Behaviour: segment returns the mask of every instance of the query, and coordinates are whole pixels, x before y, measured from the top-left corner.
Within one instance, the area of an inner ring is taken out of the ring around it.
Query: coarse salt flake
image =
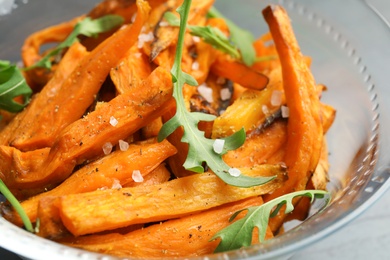
[[[240,176],[241,175],[241,171],[239,169],[235,168],[230,168],[228,171],[231,176],[236,177]]]
[[[160,21],[159,24],[160,27],[164,27],[169,26],[169,23],[166,21]]]
[[[200,69],[199,68],[200,66],[198,61],[194,61],[192,64],[192,70],[196,71]]]
[[[282,103],[283,92],[278,90],[275,90],[272,92],[271,99],[270,101],[272,106],[280,106]]]
[[[197,89],[200,94],[207,102],[212,103],[213,101],[213,90],[204,83],[200,85],[199,85]]]
[[[284,118],[288,118],[289,116],[289,108],[286,106],[281,106],[281,111],[283,119]]]
[[[134,181],[135,182],[139,183],[144,181],[144,179],[140,171],[138,170],[134,170],[132,173],[132,178]]]
[[[269,113],[270,113],[267,105],[262,105],[262,111],[265,115],[269,115]]]
[[[113,146],[111,142],[105,142],[107,143],[103,144],[102,148],[105,155],[107,155],[111,153]]]
[[[134,23],[137,15],[137,13],[134,13],[131,18],[131,23]]]
[[[138,38],[138,42],[137,46],[138,48],[142,48],[145,42],[151,42],[154,38],[153,32],[148,32],[150,33],[143,33],[139,34]]]
[[[230,99],[232,95],[232,94],[228,88],[222,88],[220,91],[220,96],[222,101],[225,101]]]
[[[129,143],[123,140],[119,140],[119,147],[121,151],[127,151],[129,147]]]
[[[113,116],[111,116],[110,119],[109,123],[113,126],[116,126],[118,124],[118,120]]]
[[[121,185],[119,180],[118,179],[114,179],[113,182],[111,189],[121,189],[122,187],[122,185]]]
[[[220,154],[222,153],[224,147],[225,141],[226,140],[220,139],[216,139],[213,144],[213,149],[215,153]]]
[[[200,41],[200,37],[198,36],[193,36],[192,38],[195,43],[199,43]]]
[[[136,58],[140,58],[142,55],[142,53],[138,52],[136,53],[134,53],[134,55]]]

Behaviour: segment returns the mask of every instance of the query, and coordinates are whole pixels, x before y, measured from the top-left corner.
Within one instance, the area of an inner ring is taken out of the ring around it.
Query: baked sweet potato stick
[[[316,86],[312,75],[301,52],[296,39],[288,16],[284,9],[280,6],[269,6],[263,10],[264,17],[269,26],[281,62],[284,88],[289,113],[286,149],[284,160],[288,169],[289,180],[283,186],[271,194],[264,197],[265,201],[269,200],[293,191],[303,190],[316,167],[320,158],[323,136],[323,130],[320,117],[319,100]],[[279,226],[284,216],[280,214],[271,220],[275,223],[280,218]]]
[[[41,91],[40,93],[34,96],[26,109],[16,115],[13,119],[0,133],[0,144],[5,145],[14,145],[13,140],[19,136],[22,131],[28,131],[27,128],[34,124],[34,120],[40,116],[38,111],[42,111],[51,99],[54,93],[58,92],[65,80],[72,72],[75,64],[77,64],[88,53],[80,43],[77,42],[72,45],[64,56],[61,62],[58,66],[53,76]],[[37,149],[37,146],[28,146],[23,150],[32,150]],[[41,147],[45,147],[45,144],[37,144]],[[55,113],[54,109],[51,113]]]
[[[244,144],[236,150],[228,151],[223,157],[225,162],[232,167],[238,167],[249,166],[264,163],[268,163],[270,164],[283,162],[278,154],[285,153],[285,146],[287,138],[287,120],[280,118],[276,118],[274,122],[267,126],[262,124],[252,131],[248,132],[246,140]],[[335,115],[335,111],[333,107],[321,104],[321,117],[324,133],[328,130],[334,120]],[[327,162],[327,158],[320,161]]]
[[[272,191],[281,186],[284,181],[284,168],[278,165],[263,165],[257,167],[259,176],[277,176],[275,179],[265,184],[247,189],[230,186],[225,183],[212,173],[203,173],[177,179],[161,184],[149,186],[142,186],[127,188],[123,188],[119,190],[102,190],[86,193],[74,195],[69,195],[61,197],[60,213],[62,221],[67,228],[73,235],[77,236],[94,233],[105,230],[110,230],[134,224],[158,221],[175,218],[188,214],[193,213],[213,207],[250,197],[264,194]]]
[[[230,135],[239,130],[243,127],[247,131],[253,130],[257,126],[259,122],[264,121],[266,117],[278,110],[285,102],[283,90],[283,83],[281,79],[281,68],[276,68],[270,73],[268,87],[260,91],[247,89],[232,105],[230,105],[222,115],[215,119],[213,126],[212,137],[215,138],[225,137]],[[274,96],[278,96],[278,98],[271,98]]]
[[[119,140],[124,139],[163,114],[174,105],[172,94],[172,81],[169,72],[161,68],[157,68],[153,72],[144,83],[144,84],[135,90],[116,97],[109,102],[101,104],[98,109],[92,112],[70,125],[59,135],[57,140],[52,147],[46,161],[40,170],[26,173],[22,172],[18,173],[11,171],[5,174],[11,175],[7,184],[10,187],[28,188],[43,187],[54,183],[58,184],[67,178],[72,172],[75,166],[82,163],[87,160],[94,159],[99,156],[103,155],[103,148],[104,144],[113,145],[117,144]],[[117,124],[112,123],[113,120],[117,121]]]
[[[217,75],[231,80],[236,83],[237,83],[246,88],[258,90],[264,89],[268,83],[268,77],[261,73],[250,68],[245,65],[234,60],[229,56],[225,54],[220,53],[217,57],[215,61],[210,68],[211,72]]]
[[[77,22],[78,22],[86,16],[81,16],[73,19],[69,21],[61,23],[57,25],[51,26],[44,29],[36,32],[32,34],[26,38],[22,47],[21,53],[21,57],[25,67],[31,66],[41,59],[43,57],[40,53],[41,46],[47,43],[63,42],[72,31]],[[40,90],[50,79],[53,75],[53,72],[56,70],[55,65],[50,71],[46,69],[38,68],[33,69],[25,71],[26,79],[32,89],[36,91]],[[75,66],[70,66],[71,69]]]
[[[151,65],[149,62],[147,57],[140,52],[137,46],[133,46],[126,55],[123,59],[121,59],[118,65],[111,69],[110,74],[111,79],[115,86],[118,93],[122,94],[141,84],[143,80],[149,76],[152,70]]]
[[[173,220],[169,220],[163,223],[157,224],[122,235],[117,233],[102,235],[94,235],[75,238],[69,238],[62,240],[62,243],[74,247],[96,252],[114,255],[120,257],[150,258],[151,257],[170,259],[176,257],[180,257],[199,256],[212,253],[218,244],[217,240],[210,242],[210,238],[217,232],[230,224],[229,219],[234,212],[252,206],[258,206],[262,204],[262,197],[254,197],[224,205],[199,213]],[[273,234],[267,229],[266,239],[272,238]],[[256,234],[253,235],[254,241],[256,241]]]
[[[17,132],[13,141],[13,145],[20,148],[28,145],[33,146],[39,146],[36,148],[48,147],[52,146],[57,136],[65,127],[81,117],[92,103],[96,94],[112,68],[116,66],[119,60],[124,56],[126,52],[136,41],[143,25],[147,18],[150,8],[147,2],[143,0],[137,0],[138,11],[136,19],[134,23],[119,30],[93,50],[76,65],[74,70],[61,86],[46,103],[43,109],[31,111],[31,117],[25,119]]]
[[[138,170],[144,176],[148,174],[157,167],[167,158],[176,153],[176,148],[165,140],[160,143],[148,143],[140,145],[133,144],[125,151],[118,150],[110,154],[83,167],[74,173],[57,187],[49,191],[40,194],[22,202],[22,206],[32,222],[36,220],[38,202],[43,198],[49,196],[57,196],[87,192],[96,190],[100,188],[110,188],[116,185],[125,185],[134,182],[132,175],[133,171]],[[21,224],[18,214],[4,215],[8,220],[16,224]]]

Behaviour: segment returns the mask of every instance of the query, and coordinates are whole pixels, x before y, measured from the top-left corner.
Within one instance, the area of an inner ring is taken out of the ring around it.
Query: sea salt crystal
[[[271,105],[276,106],[280,106],[282,104],[282,100],[283,92],[278,90],[274,90],[272,93],[271,98]]]
[[[110,121],[109,121],[112,126],[116,126],[118,124],[118,120],[113,116],[111,116],[110,119]]]
[[[199,62],[195,61],[192,63],[192,70],[196,71],[199,70],[200,64],[199,66]]]
[[[222,101],[229,100],[231,98],[232,94],[228,88],[222,88],[220,91],[220,96]]]
[[[193,36],[192,38],[195,43],[201,42],[200,41],[200,37],[196,36]]]
[[[138,48],[142,48],[145,42],[149,42],[153,40],[154,38],[153,32],[148,32],[150,33],[143,33],[139,34],[138,39],[138,45],[137,43]]]
[[[220,154],[222,153],[224,146],[225,140],[221,139],[216,139],[213,144],[213,149],[215,153]]]
[[[131,18],[131,23],[135,23],[134,22],[136,19],[137,13],[134,13]]]
[[[134,53],[134,55],[136,58],[140,58],[142,55],[142,53],[138,52],[136,53]]]
[[[284,118],[288,118],[289,116],[289,108],[286,106],[281,106],[281,111],[283,119]]]
[[[213,90],[204,83],[200,85],[199,85],[197,89],[201,96],[206,99],[207,102],[211,103],[213,102],[213,98],[212,93],[213,95]]]
[[[235,168],[230,168],[228,171],[231,176],[236,177],[240,176],[241,175],[241,171],[239,169]]]
[[[265,115],[269,115],[269,113],[270,113],[267,105],[262,105],[262,111]]]
[[[122,185],[121,185],[119,180],[118,179],[114,179],[113,182],[111,189],[121,189],[122,187]]]
[[[129,147],[129,143],[123,140],[119,140],[119,147],[121,151],[127,151]]]
[[[169,23],[166,21],[160,21],[159,25],[160,27],[164,27],[169,26]]]
[[[138,170],[134,170],[132,174],[132,178],[134,181],[135,182],[139,183],[144,181],[144,179],[140,171]]]
[[[107,155],[111,153],[113,146],[111,142],[105,142],[107,143],[103,144],[102,148],[105,155]]]

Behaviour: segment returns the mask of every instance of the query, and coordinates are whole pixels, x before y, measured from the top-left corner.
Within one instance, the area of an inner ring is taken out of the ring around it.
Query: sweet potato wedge
[[[40,115],[37,111],[42,111],[48,104],[53,97],[59,90],[66,79],[72,72],[75,64],[85,57],[88,53],[80,43],[76,42],[68,50],[62,59],[62,61],[58,66],[55,73],[39,94],[35,95],[26,109],[16,115],[13,119],[0,133],[0,144],[5,145],[18,145],[16,139],[21,135],[39,119]],[[40,144],[36,145],[26,145],[17,148],[24,150],[32,150],[44,147],[46,147],[46,144]],[[55,113],[54,109],[51,113]]]
[[[313,77],[301,52],[293,31],[289,18],[285,10],[280,6],[269,6],[263,10],[263,16],[268,24],[278,52],[282,69],[283,81],[287,104],[289,111],[288,128],[286,150],[284,160],[288,169],[289,178],[285,185],[271,194],[264,197],[265,201],[275,198],[279,196],[293,191],[302,190],[306,187],[308,181],[315,169],[318,163],[320,157],[323,137],[323,131],[320,114],[320,105],[316,85]],[[272,220],[274,224],[280,222],[274,226],[280,226],[285,214],[280,214]]]
[[[23,130],[19,131],[12,141],[13,145],[23,150],[23,147],[28,145],[36,148],[51,147],[59,133],[67,126],[82,116],[94,100],[96,94],[112,68],[116,66],[118,62],[125,54],[128,49],[134,44],[141,29],[148,16],[150,8],[147,2],[143,0],[137,0],[138,11],[137,20],[132,24],[118,31],[94,49],[77,64],[72,72],[50,99],[47,100],[43,109],[35,110],[30,111],[33,117],[26,119],[28,123]]]
[[[230,135],[244,127],[245,131],[251,131],[262,121],[264,121],[266,117],[270,115],[279,109],[281,105],[285,104],[285,100],[283,90],[283,83],[281,79],[281,71],[280,67],[271,72],[269,78],[269,82],[266,88],[262,91],[252,90],[247,90],[231,105],[230,105],[222,115],[215,119],[213,126],[212,137],[215,138],[225,137]],[[277,98],[272,98],[273,95],[279,97]],[[272,100],[277,100],[278,102],[272,102]]]
[[[150,122],[159,117],[173,106],[171,74],[164,69],[158,67],[136,91],[132,91],[116,97],[109,102],[101,104],[98,110],[90,113],[86,116],[70,125],[58,136],[57,140],[51,148],[44,164],[40,170],[32,172],[15,174],[14,178],[9,178],[8,186],[13,187],[28,188],[43,187],[50,184],[59,183],[66,179],[72,172],[76,165],[103,155],[103,147],[105,143],[117,144],[120,139],[124,139]],[[113,118],[118,122],[117,124],[109,123]]]
[[[232,81],[250,89],[259,90],[263,89],[267,86],[268,82],[268,77],[263,74],[248,67],[240,62],[236,61],[226,54],[220,53],[217,57],[215,61],[210,68],[212,73],[219,76],[232,80]]]
[[[77,22],[86,17],[84,16],[79,16],[69,21],[48,27],[42,30],[36,32],[30,35],[25,40],[22,47],[21,54],[22,60],[25,67],[31,66],[42,58],[40,51],[41,46],[47,43],[55,43],[62,42],[70,34]],[[31,70],[27,70],[24,74],[29,85],[34,91],[38,91],[49,81],[53,74],[56,69],[56,65],[50,70],[40,68],[36,68]]]
[[[60,213],[63,223],[73,235],[78,236],[123,227],[134,224],[158,221],[175,218],[227,203],[271,192],[284,183],[284,168],[277,165],[263,165],[257,167],[257,173],[261,176],[278,176],[273,180],[265,184],[247,189],[229,186],[212,173],[208,172],[189,176],[156,185],[127,188],[123,188],[119,190],[102,190],[80,194],[63,196],[61,200]]]
[[[252,206],[257,206],[262,204],[262,197],[253,197],[247,199],[227,204],[207,210],[203,212],[153,225],[125,234],[121,234],[115,233],[103,235],[93,235],[60,240],[61,243],[74,247],[96,252],[114,255],[120,257],[151,258],[149,257],[168,258],[195,256],[199,256],[212,253],[218,244],[218,240],[210,242],[210,238],[217,232],[230,224],[229,219],[232,214],[239,210]],[[269,239],[273,237],[272,233],[268,228],[265,239]],[[253,243],[256,243],[256,233],[253,237]],[[239,220],[240,214],[237,218]]]
[[[165,140],[159,143],[131,144],[127,150],[123,151],[119,150],[112,153],[81,168],[73,174],[57,187],[49,191],[40,194],[22,202],[22,206],[32,222],[36,220],[38,202],[44,197],[53,196],[58,196],[88,192],[103,188],[111,188],[117,186],[127,185],[134,182],[132,175],[133,171],[138,170],[144,177],[155,169],[167,158],[176,153],[176,148]],[[14,213],[3,216],[15,224],[21,224],[18,214]]]

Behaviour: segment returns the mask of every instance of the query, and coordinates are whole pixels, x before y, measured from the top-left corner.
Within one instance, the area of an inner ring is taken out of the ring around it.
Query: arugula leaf
[[[19,202],[10,191],[1,179],[0,180],[0,193],[4,194],[3,195],[10,203],[14,208],[16,211],[20,216],[25,227],[28,231],[33,233],[34,231],[34,229],[30,220],[23,208]]]
[[[27,70],[39,67],[43,68],[50,69],[52,65],[52,58],[59,55],[65,48],[69,47],[78,40],[77,36],[83,35],[89,37],[96,37],[100,33],[108,31],[122,24],[124,20],[121,16],[117,15],[107,15],[93,20],[89,17],[87,17],[76,24],[73,30],[69,36],[55,48],[45,55],[43,58],[33,65],[25,69]]]
[[[180,27],[175,59],[174,64],[171,70],[173,85],[173,96],[176,101],[176,114],[168,121],[162,127],[158,135],[158,141],[161,141],[167,137],[179,127],[184,127],[184,133],[181,141],[189,143],[189,149],[188,154],[183,166],[187,169],[199,173],[204,172],[203,163],[206,162],[208,167],[220,178],[228,184],[240,187],[250,187],[263,184],[275,178],[276,177],[256,177],[256,178],[240,175],[236,177],[231,175],[228,171],[232,169],[222,160],[222,154],[229,149],[235,149],[243,144],[245,140],[245,132],[243,129],[237,132],[233,135],[224,139],[226,144],[223,153],[219,154],[213,151],[214,140],[205,138],[204,133],[197,128],[200,121],[211,121],[215,119],[215,116],[197,112],[189,112],[186,108],[182,91],[184,84],[188,84],[194,86],[198,85],[196,81],[191,75],[187,74],[181,70],[181,61],[184,42],[184,36],[186,29],[191,0],[184,2],[177,10],[180,15]]]
[[[243,62],[248,66],[252,66],[256,59],[256,52],[253,46],[254,37],[251,32],[243,29],[238,26],[233,22],[222,15],[215,7],[211,7],[208,13],[208,17],[219,18],[223,18],[226,22],[230,32],[230,36],[231,40],[237,47],[241,53]]]
[[[201,26],[187,25],[189,30],[192,35],[197,36],[203,39],[207,43],[211,45],[215,48],[220,50],[230,55],[235,58],[240,59],[241,56],[236,47],[232,45],[228,38],[225,34],[224,34],[217,28],[209,26]],[[180,19],[171,12],[166,12],[164,15],[165,20],[172,26],[180,26]]]
[[[29,103],[32,92],[21,72],[16,65],[11,64],[9,61],[0,60],[0,109],[6,110],[10,112],[19,112]],[[24,100],[23,104],[17,102],[13,99],[19,96],[23,96]]]
[[[252,233],[255,227],[257,227],[259,232],[259,240],[261,244],[264,241],[269,220],[270,217],[276,216],[283,205],[286,205],[285,213],[290,213],[294,208],[292,200],[296,197],[301,196],[311,197],[311,202],[313,202],[315,198],[322,198],[327,197],[325,207],[330,203],[330,195],[328,192],[320,190],[306,190],[302,191],[299,191],[284,195],[274,199],[260,206],[255,206],[235,212],[229,220],[231,222],[236,218],[238,214],[244,211],[247,211],[246,216],[234,222],[227,227],[218,232],[212,237],[210,241],[221,238],[221,240],[214,253],[227,251],[242,248],[240,247],[250,246],[252,241]]]

